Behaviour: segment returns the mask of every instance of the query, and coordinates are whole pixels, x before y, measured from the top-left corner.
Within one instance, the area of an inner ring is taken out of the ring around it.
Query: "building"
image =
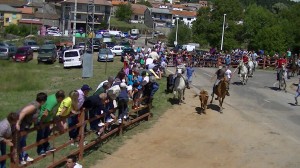
[[[130,22],[133,23],[144,23],[144,14],[147,8],[147,6],[139,4],[132,4],[132,6],[131,6],[133,14],[132,14]]]
[[[208,7],[208,3],[209,2],[205,1],[200,0],[199,2],[200,6],[200,8],[207,7]]]
[[[174,22],[176,22],[176,18],[178,18],[180,20],[184,22],[184,24],[189,25],[187,26],[192,27],[192,22],[196,20],[197,16],[197,12],[193,11],[183,11],[173,10],[172,12],[173,18],[172,23],[173,25],[177,23]]]
[[[172,25],[172,14],[169,9],[151,8],[147,8],[145,11],[144,15],[146,23],[145,21],[145,24],[149,27],[171,27]]]
[[[110,1],[104,0],[94,0],[95,9],[94,16],[94,24],[95,26],[99,25],[104,22],[108,22],[111,12],[112,7],[112,3]],[[61,21],[62,29],[65,30],[72,28],[75,21],[74,18],[74,11],[75,5],[74,0],[66,0],[62,2],[61,3],[61,11],[62,9],[61,17]],[[76,23],[76,29],[84,29],[85,31],[86,25],[86,21],[88,16],[87,9],[89,2],[90,1],[84,0],[77,0],[77,4]]]
[[[22,19],[22,16],[21,11],[17,10],[17,9],[10,6],[6,4],[0,4],[0,21],[1,27],[4,26],[4,27],[8,26],[12,24],[16,24],[16,25],[18,24],[20,19]]]

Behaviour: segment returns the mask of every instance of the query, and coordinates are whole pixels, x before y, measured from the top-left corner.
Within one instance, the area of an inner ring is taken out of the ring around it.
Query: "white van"
[[[121,31],[117,31],[109,30],[109,34],[115,36],[121,36],[122,32]]]
[[[83,53],[84,53],[82,49],[70,49],[72,50],[68,50],[64,52],[63,57],[64,63],[63,61],[64,67],[64,68],[77,66],[82,67],[83,61]]]

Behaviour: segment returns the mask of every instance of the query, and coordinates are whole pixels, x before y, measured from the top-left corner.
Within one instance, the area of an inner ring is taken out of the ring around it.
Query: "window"
[[[77,7],[78,10],[82,10],[82,5],[78,4]]]
[[[100,10],[100,6],[95,6],[95,11],[99,12]]]
[[[16,19],[17,18],[16,14],[12,14],[12,19]]]
[[[138,15],[134,15],[134,20],[138,20]]]
[[[5,18],[5,22],[9,23],[10,22],[10,18]]]
[[[183,17],[178,18],[181,20],[183,20]]]
[[[77,17],[75,18],[80,19],[82,18],[81,15],[82,14],[77,14]]]
[[[188,21],[191,21],[191,18],[187,18]]]

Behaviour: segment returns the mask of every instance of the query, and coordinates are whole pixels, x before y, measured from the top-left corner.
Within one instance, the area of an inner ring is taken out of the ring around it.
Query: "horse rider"
[[[186,78],[184,74],[185,74],[186,70],[186,68],[184,64],[181,64],[177,66],[176,69],[176,74],[174,76],[174,84],[175,82],[176,77],[180,75],[183,79],[184,79],[185,83],[187,89],[190,89],[189,83],[187,78]]]
[[[251,56],[254,66],[254,70],[256,67],[256,59],[258,55],[257,54],[254,50]]]
[[[277,80],[279,80],[279,73],[283,70],[283,66],[286,65],[286,59],[281,57],[280,56],[276,63],[277,73]]]
[[[249,58],[245,53],[242,57],[242,60],[244,64],[247,68],[249,74],[249,68],[248,61],[249,63]],[[240,74],[241,67],[239,67],[238,75],[239,74]]]
[[[212,79],[216,76],[217,76],[216,80],[213,86],[213,91],[211,95],[212,97],[213,95],[216,87],[217,87],[221,80],[225,80],[225,70],[224,72],[223,67],[221,64],[218,69],[212,77],[211,79]],[[229,96],[228,88],[226,88],[227,92],[226,95]]]

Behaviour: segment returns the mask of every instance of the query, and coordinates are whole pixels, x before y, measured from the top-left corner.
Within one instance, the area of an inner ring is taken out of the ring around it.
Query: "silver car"
[[[113,62],[114,60],[114,55],[111,50],[112,49],[107,48],[103,48],[99,50],[98,58],[97,60],[98,62],[105,61],[103,62],[108,61],[109,61]]]
[[[9,55],[9,49],[5,47],[0,47],[0,59],[5,59],[9,60],[10,56]]]
[[[39,46],[36,41],[32,40],[25,40],[24,42],[24,46],[28,46],[32,48],[31,49],[34,51],[38,51],[40,47]]]

